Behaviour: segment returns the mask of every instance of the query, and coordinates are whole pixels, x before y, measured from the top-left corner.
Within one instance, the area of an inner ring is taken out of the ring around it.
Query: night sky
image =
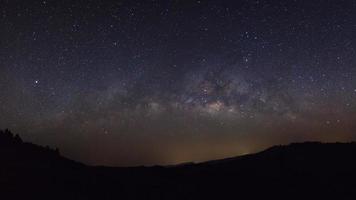
[[[73,0],[0,0],[0,129],[9,128],[27,141],[59,148],[64,156],[89,164],[119,166],[170,164],[193,161],[203,161],[256,152],[272,145],[304,141],[351,141],[356,139],[356,0],[259,0],[209,1],[149,0],[145,1]]]

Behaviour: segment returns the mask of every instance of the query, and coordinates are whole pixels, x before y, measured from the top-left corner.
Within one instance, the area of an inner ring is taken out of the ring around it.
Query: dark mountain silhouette
[[[326,144],[317,142],[296,143],[284,146],[275,146],[259,153],[231,158],[195,164],[191,163],[176,166],[136,167],[93,167],[84,165],[61,156],[58,150],[23,142],[19,136],[14,136],[9,130],[0,131],[0,193],[1,199],[356,199],[356,143],[330,143]]]

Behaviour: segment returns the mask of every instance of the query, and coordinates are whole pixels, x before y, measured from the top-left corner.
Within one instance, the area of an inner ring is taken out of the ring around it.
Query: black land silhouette
[[[254,154],[196,164],[189,164],[165,167],[161,166],[151,167],[91,167],[62,157],[58,150],[23,142],[18,135],[14,136],[9,130],[0,131],[0,193],[1,199],[152,199],[356,199],[356,143],[331,143],[325,144],[317,142],[296,143],[285,146],[275,146],[261,152]]]

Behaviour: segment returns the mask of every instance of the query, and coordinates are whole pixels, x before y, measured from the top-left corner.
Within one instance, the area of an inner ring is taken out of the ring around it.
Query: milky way
[[[192,161],[201,161],[255,152],[271,145],[310,140],[327,141],[350,141],[356,138],[356,81],[356,2],[351,0],[325,1],[318,0],[270,1],[109,1],[57,1],[53,0],[37,1],[19,1],[1,0],[0,12],[0,128],[8,128],[20,134],[25,140],[44,145],[59,147],[63,155],[90,164],[102,164],[119,166],[134,165],[169,164]]]

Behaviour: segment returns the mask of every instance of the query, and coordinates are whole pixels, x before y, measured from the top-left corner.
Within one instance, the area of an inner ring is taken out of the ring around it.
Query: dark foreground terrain
[[[197,164],[184,165],[173,167],[139,167],[125,168],[91,167],[72,161],[61,156],[58,151],[28,143],[24,143],[20,138],[7,131],[0,131],[0,199],[139,199],[356,199],[356,143],[333,143],[325,144],[313,142],[293,144],[286,146],[276,146],[255,154]]]

